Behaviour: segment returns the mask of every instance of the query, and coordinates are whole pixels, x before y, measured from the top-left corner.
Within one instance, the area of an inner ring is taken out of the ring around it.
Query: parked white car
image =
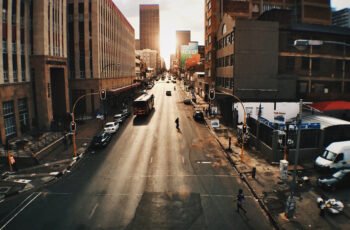
[[[119,123],[115,121],[116,122],[109,122],[105,124],[104,130],[106,133],[110,133],[112,134],[116,133],[119,128]]]

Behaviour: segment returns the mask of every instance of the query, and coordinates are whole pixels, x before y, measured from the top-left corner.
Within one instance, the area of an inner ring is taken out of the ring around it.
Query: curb
[[[280,227],[278,224],[278,223],[271,213],[269,211],[265,204],[258,196],[244,175],[245,172],[242,172],[239,170],[235,161],[226,150],[224,146],[220,141],[218,137],[217,137],[215,133],[209,126],[206,119],[204,119],[207,126],[210,132],[215,138],[217,142],[221,147],[224,153],[226,158],[231,164],[238,173],[239,173],[241,180],[243,180],[248,187],[248,188],[253,195],[256,200],[258,201],[259,205],[263,210],[268,217],[270,222],[273,226],[276,229],[280,229]]]
[[[70,172],[70,168],[71,170],[75,164],[79,162],[79,160],[83,158],[86,151],[86,149],[78,156],[73,158],[73,161],[64,169],[60,171],[54,171],[47,173],[49,175],[56,179],[61,177],[66,174]],[[4,194],[2,198],[0,199],[0,203],[4,202],[5,201],[9,198],[19,194],[23,192],[27,192],[27,191],[42,187],[42,186],[50,183],[54,181],[55,179],[42,183],[40,186],[34,187],[30,189],[26,189],[25,187],[22,189],[8,194]],[[2,174],[2,176],[6,176],[6,175],[10,174],[10,172],[6,172]]]

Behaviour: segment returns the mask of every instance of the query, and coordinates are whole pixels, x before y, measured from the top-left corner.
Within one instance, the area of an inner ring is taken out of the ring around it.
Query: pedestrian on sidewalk
[[[9,156],[9,160],[11,167],[13,170],[13,171],[17,172],[18,170],[16,161],[14,157],[14,155],[10,154]]]
[[[244,211],[244,213],[248,213],[247,212],[243,207],[243,203],[245,199],[243,192],[242,188],[241,190],[240,188],[237,195],[237,200],[236,198],[237,203],[237,207],[236,212],[237,210],[238,214],[240,209]]]

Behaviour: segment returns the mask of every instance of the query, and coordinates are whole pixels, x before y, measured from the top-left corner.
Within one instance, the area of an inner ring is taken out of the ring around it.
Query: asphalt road
[[[129,118],[106,148],[93,154],[88,154],[77,165],[72,172],[55,183],[34,192],[27,193],[1,204],[0,229],[137,229],[273,229],[257,203],[225,158],[219,146],[205,125],[194,122],[192,118],[193,107],[182,104],[183,94],[180,90],[174,91],[174,83],[158,82],[150,92],[155,94],[155,111],[145,119]],[[243,189],[246,196],[245,207],[248,211],[247,215],[235,212],[235,197],[239,188]],[[176,116],[180,119],[180,133],[174,128]],[[172,96],[165,96],[165,90],[172,90]]]

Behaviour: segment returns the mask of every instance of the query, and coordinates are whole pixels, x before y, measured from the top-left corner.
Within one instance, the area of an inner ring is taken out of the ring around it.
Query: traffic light
[[[101,89],[100,94],[100,98],[101,100],[105,100],[106,98],[106,90],[105,89]]]
[[[73,120],[70,125],[71,132],[75,132],[76,130],[76,124]]]
[[[210,100],[214,100],[215,96],[215,90],[214,89],[210,89],[209,94],[209,98]]]
[[[246,125],[243,125],[242,130],[243,133],[245,134],[247,130],[246,127]]]

